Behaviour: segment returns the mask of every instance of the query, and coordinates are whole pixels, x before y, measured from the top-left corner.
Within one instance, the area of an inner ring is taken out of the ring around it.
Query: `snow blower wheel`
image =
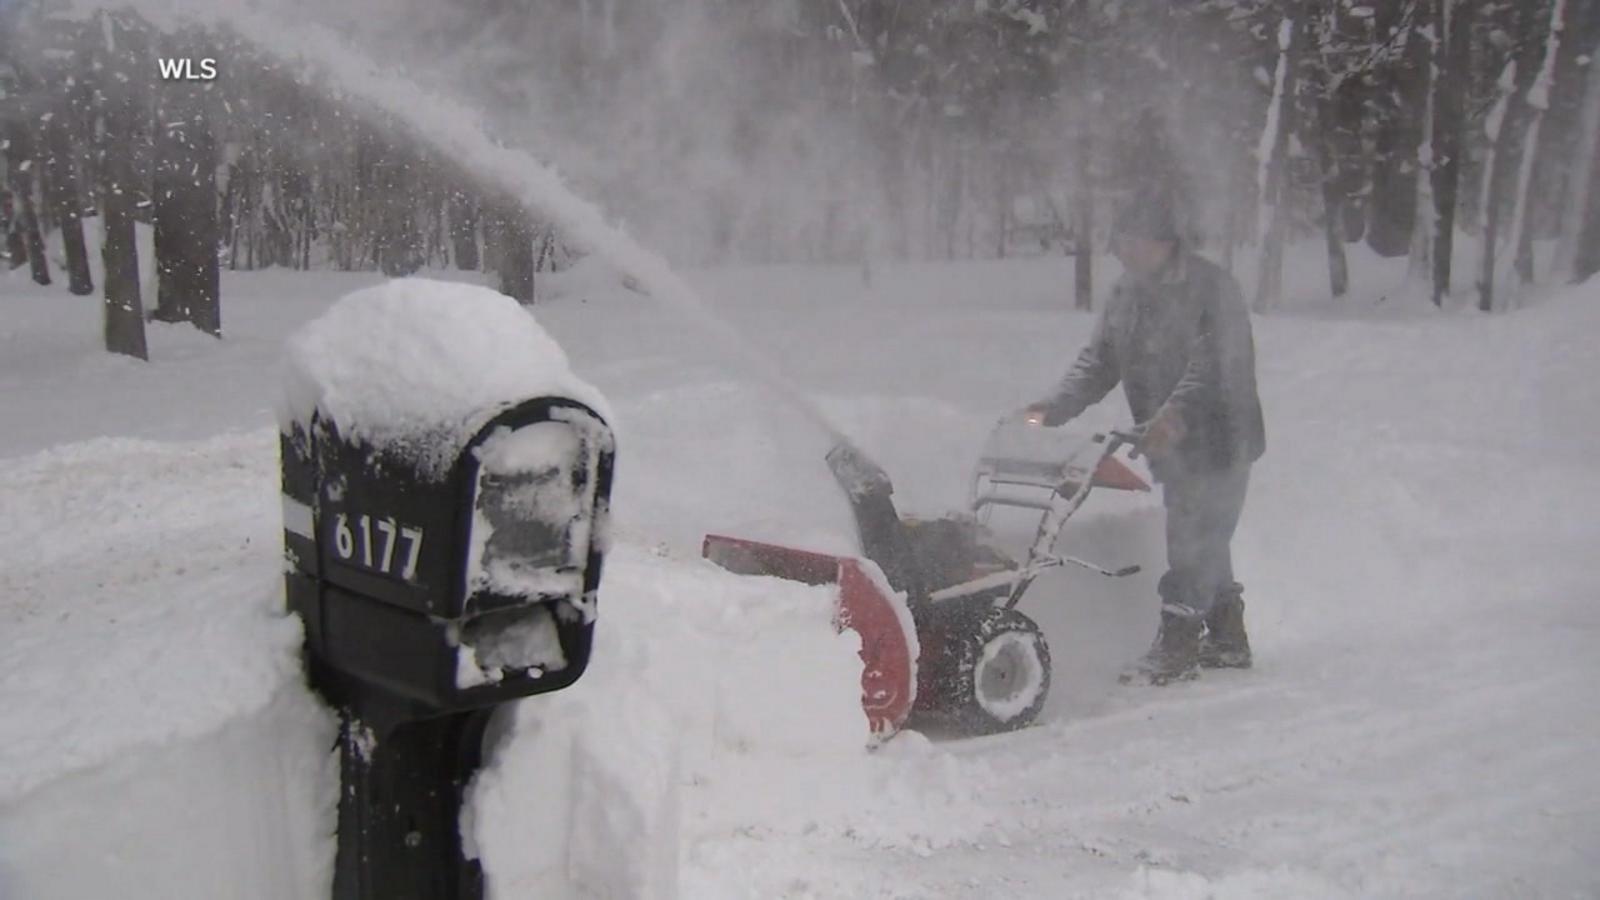
[[[1020,729],[1032,723],[1042,710],[1050,685],[1051,666],[1048,645],[1034,620],[1013,609],[993,608],[984,611],[969,632],[953,636],[952,668],[947,677],[948,712],[965,734],[991,734]]]

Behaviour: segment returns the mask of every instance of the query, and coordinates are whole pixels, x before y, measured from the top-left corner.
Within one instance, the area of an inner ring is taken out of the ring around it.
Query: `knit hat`
[[[1179,241],[1179,232],[1170,192],[1157,188],[1145,188],[1132,193],[1119,202],[1114,217],[1114,232],[1119,235],[1174,242]]]

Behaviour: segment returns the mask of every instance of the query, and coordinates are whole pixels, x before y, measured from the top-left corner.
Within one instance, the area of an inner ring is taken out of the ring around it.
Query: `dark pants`
[[[1164,482],[1168,570],[1157,585],[1164,608],[1177,607],[1168,611],[1184,613],[1186,608],[1204,616],[1210,611],[1221,593],[1231,588],[1234,582],[1230,546],[1246,497],[1250,464],[1209,473],[1187,473]]]

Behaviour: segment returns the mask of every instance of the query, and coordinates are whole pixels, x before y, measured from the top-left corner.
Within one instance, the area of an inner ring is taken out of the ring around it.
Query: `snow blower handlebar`
[[[1024,563],[1014,574],[1010,590],[1003,605],[1007,608],[1014,608],[1038,574],[1050,568],[1071,564],[1111,577],[1124,577],[1139,573],[1138,565],[1112,570],[1072,557],[1054,556],[1054,546],[1065,523],[1084,503],[1097,481],[1093,474],[1124,445],[1132,447],[1130,458],[1136,455],[1139,436],[1136,432],[1112,429],[1102,433],[1095,433],[1089,440],[1102,446],[1087,470],[1091,474],[1074,482],[1064,482],[1056,487],[1044,509],[1035,540]]]
[[[1113,455],[1122,445],[1130,446],[1129,459],[1136,459],[1140,455],[1139,444],[1142,439],[1142,432],[1137,429],[1129,431],[1111,429],[1103,434],[1097,434],[1094,439],[1097,443],[1102,440],[1107,442],[1108,448],[1101,458]]]
[[[1075,459],[1017,477],[1014,483],[1050,488],[1048,500],[1027,501],[990,494],[976,498],[974,510],[988,504],[1024,506],[1042,511],[1036,537],[1023,566],[942,588],[919,563],[907,526],[900,518],[892,499],[893,485],[884,469],[845,439],[836,443],[826,457],[830,470],[850,501],[864,555],[879,565],[893,590],[906,592],[914,603],[924,599],[936,602],[981,594],[996,596],[996,604],[1013,609],[1037,575],[1047,569],[1071,564],[1111,577],[1124,577],[1139,572],[1137,565],[1113,570],[1072,557],[1056,556],[1053,548],[1066,520],[1076,513],[1096,485],[1131,490],[1149,490],[1148,484],[1112,458],[1124,446],[1137,445],[1138,432],[1114,430],[1093,434],[1074,456],[1092,456],[1081,468]]]

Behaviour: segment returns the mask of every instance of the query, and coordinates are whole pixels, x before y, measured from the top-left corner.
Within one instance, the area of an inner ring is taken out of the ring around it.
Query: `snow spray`
[[[837,443],[846,440],[842,432],[766,355],[756,351],[753,341],[710,310],[694,290],[661,257],[606,221],[598,207],[577,195],[550,166],[526,152],[497,144],[466,106],[423,88],[398,73],[383,71],[376,62],[359,53],[333,31],[316,25],[291,26],[292,19],[272,18],[235,4],[217,4],[209,0],[149,0],[136,4],[149,18],[174,26],[198,21],[233,31],[278,58],[320,71],[345,98],[368,104],[386,113],[416,140],[455,161],[481,179],[484,185],[510,194],[520,204],[545,216],[582,248],[599,254],[622,272],[636,279],[653,298],[703,327],[721,346],[729,360],[775,391]],[[98,6],[98,0],[87,0],[86,6]]]

